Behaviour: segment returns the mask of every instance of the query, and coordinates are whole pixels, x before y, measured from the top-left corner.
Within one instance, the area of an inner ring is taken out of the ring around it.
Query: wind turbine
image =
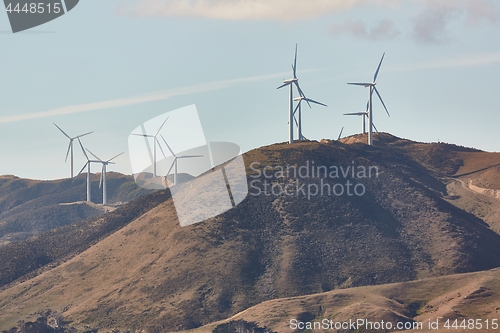
[[[365,134],[366,132],[366,124],[365,117],[369,115],[369,102],[367,102],[366,107],[366,111],[362,112],[348,113],[343,114],[343,115],[347,115],[362,116],[362,134]]]
[[[369,101],[368,116],[369,120],[368,135],[368,144],[371,145],[373,144],[373,120],[372,95],[374,90],[388,115],[390,115],[376,87],[376,80],[383,60],[385,55],[385,52],[381,59],[376,71],[374,75],[373,81],[370,83],[347,83],[351,85],[356,85],[365,87],[369,87]]]
[[[87,160],[87,161],[80,171],[74,179],[73,182],[84,170],[86,166],[87,168],[87,202],[91,202],[91,182],[90,178],[91,176],[91,163],[99,163],[99,161],[89,159],[81,142],[79,138],[77,138],[83,153]]]
[[[289,143],[292,144],[294,140],[293,133],[293,124],[294,118],[293,113],[294,115],[293,106],[293,84],[295,84],[299,92],[300,96],[303,96],[302,90],[300,88],[296,74],[297,47],[297,43],[296,45],[294,61],[292,65],[293,75],[293,79],[284,79],[284,84],[278,87],[277,89],[287,86],[289,86],[289,112],[288,116],[289,132]]]
[[[158,141],[157,137],[161,130],[164,125],[168,119],[170,117],[167,117],[160,127],[158,129],[154,135],[142,134],[132,134],[132,135],[145,137],[146,138],[153,138],[153,143],[154,147],[153,151],[153,176],[157,178],[157,171],[156,173],[157,168],[156,163],[156,145],[157,143],[163,155],[165,156],[165,155],[159,141]]]
[[[310,103],[313,103],[321,105],[326,107],[327,105],[308,98],[304,95],[302,91],[301,92],[301,96],[299,97],[294,98],[293,100],[298,102],[296,107],[294,111],[293,110],[293,115],[295,118],[295,114],[298,110],[298,120],[297,124],[298,130],[297,129],[298,136],[298,140],[303,140],[304,136],[302,135],[301,112],[301,103],[304,99],[308,104],[311,109],[311,107]]]
[[[54,123],[53,123],[70,141],[68,147],[67,153],[66,155],[65,162],[67,161],[69,153],[71,152],[71,178],[73,178],[73,162],[74,164],[73,157],[73,142],[74,140],[89,134],[93,133],[94,132],[90,132],[73,137],[71,137],[66,133],[57,125]]]
[[[362,112],[348,113],[343,114],[346,115],[351,115],[358,116],[362,116],[362,134],[366,134],[366,124],[365,117],[369,117],[369,103],[367,103],[366,111]],[[373,128],[374,128],[377,133],[378,131],[374,123],[372,121]]]
[[[167,147],[170,152],[174,158],[174,159],[166,175],[167,178],[174,166],[174,178],[173,185],[176,185],[177,181],[178,159],[189,158],[194,158],[203,157],[203,155],[189,155],[179,156],[175,155],[175,154],[165,139],[162,135],[160,135]]]
[[[114,164],[114,163],[110,161],[112,160],[119,156],[123,154],[124,152],[121,153],[105,161],[102,160],[90,151],[90,150],[86,149],[91,155],[95,157],[98,161],[94,161],[102,164],[102,169],[99,188],[102,186],[103,192],[103,205],[107,205],[107,194],[106,169],[108,164]]]

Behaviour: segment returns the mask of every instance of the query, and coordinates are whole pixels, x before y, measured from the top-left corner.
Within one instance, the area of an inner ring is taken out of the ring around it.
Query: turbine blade
[[[337,140],[339,140],[340,139],[343,132],[344,127],[343,126],[340,132]]]
[[[306,102],[310,102],[313,103],[327,107],[327,105],[323,103],[307,98],[305,98]]]
[[[374,128],[377,133],[379,132],[374,123],[372,123],[372,124]]]
[[[296,44],[295,54],[293,68],[293,73],[295,79],[296,77],[296,69],[297,53],[298,45]]]
[[[71,148],[72,143],[72,139],[70,139],[70,142],[68,146],[67,153],[65,158],[65,162],[66,162]]]
[[[304,98],[306,97],[303,91],[300,87],[299,82],[298,80],[292,82],[296,83],[295,84],[298,90],[300,96]]]
[[[205,157],[202,155],[183,155],[185,156],[180,156],[178,157],[179,159],[184,158],[196,158]]]
[[[366,112],[358,112],[354,113],[346,113],[342,115],[354,115],[359,116],[366,115]]]
[[[366,106],[366,112],[370,111],[369,110],[369,105],[370,103],[368,99]]]
[[[123,152],[107,160],[106,162],[109,162],[119,156],[125,153]]]
[[[373,85],[373,83],[356,83],[350,82],[346,84],[350,85],[354,85],[368,87]]]
[[[298,127],[298,122],[295,116],[296,115],[293,116],[296,126]]]
[[[175,157],[166,175],[167,178],[168,176],[169,175],[171,171],[174,166],[175,163],[177,159],[177,157]]]
[[[277,88],[278,89],[282,88],[292,83],[290,82],[286,82],[288,83],[285,83]]]
[[[67,138],[71,140],[71,137],[64,132],[59,126],[54,123],[53,123]]]
[[[169,118],[168,116],[159,128],[154,136],[155,138],[161,130],[164,125]]]
[[[86,148],[85,148],[88,152],[102,163],[103,162],[105,161],[103,161],[89,150]]]
[[[158,147],[159,147],[161,152],[164,157],[165,160],[166,158],[166,156],[163,150],[159,141],[159,139],[158,141],[156,137],[155,140],[154,144],[158,143]]]
[[[162,139],[166,145],[168,149],[172,155],[172,157],[173,155],[176,159],[177,157],[174,153],[172,149],[170,147],[165,139],[162,135],[160,135]]]
[[[143,137],[154,137],[154,136],[142,134],[138,134],[132,133],[131,135]]]
[[[83,171],[87,166],[89,162],[87,161],[82,168],[79,173],[75,176],[74,175],[73,183],[76,179]]]
[[[376,71],[374,77],[373,81],[375,84],[380,68],[385,55],[385,52],[384,52],[381,59]]]
[[[294,117],[296,112],[300,106],[300,104],[302,100],[299,100],[299,101],[293,112]]]
[[[93,131],[83,134],[77,136],[72,139],[76,139],[90,134],[94,132]]]
[[[385,104],[382,99],[376,87],[374,87],[374,89],[379,98],[381,102],[384,107],[385,110],[389,117],[390,117],[390,115],[385,105]]]
[[[302,99],[306,100],[307,103],[310,108],[312,108],[304,93],[300,87],[298,80],[293,82],[295,83],[295,84],[298,90],[299,94],[302,98]]]
[[[89,161],[88,155],[87,155],[85,150],[79,138],[78,137],[78,141],[83,153],[86,158],[87,161]]]

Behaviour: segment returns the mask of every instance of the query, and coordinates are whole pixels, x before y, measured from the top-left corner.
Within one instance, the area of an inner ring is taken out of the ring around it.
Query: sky
[[[6,12],[0,13],[0,42],[2,46],[0,69],[0,175],[9,174],[32,179],[57,179],[70,177],[70,164],[64,161],[68,141],[53,124],[54,122],[71,136],[94,131],[82,139],[85,146],[103,160],[123,152],[107,170],[132,174],[128,150],[128,135],[141,124],[164,113],[195,104],[208,142],[234,142],[244,151],[288,140],[288,90],[275,88],[291,77],[295,46],[298,45],[297,74],[302,89],[308,97],[328,105],[303,108],[303,134],[311,140],[336,139],[343,126],[343,137],[361,132],[361,118],[341,115],[365,110],[367,88],[347,85],[346,82],[370,82],[384,51],[385,56],[377,81],[377,87],[390,113],[389,118],[378,100],[373,103],[374,121],[379,131],[420,142],[445,142],[492,151],[500,151],[498,89],[497,81],[500,74],[500,2],[491,0],[127,0],[82,0],[73,10],[57,19],[24,32],[12,34]],[[86,160],[80,150],[75,148],[75,174]]]

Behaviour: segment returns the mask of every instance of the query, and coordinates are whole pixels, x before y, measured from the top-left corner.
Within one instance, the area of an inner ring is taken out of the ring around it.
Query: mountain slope
[[[14,176],[0,176],[0,245],[22,240],[37,234],[84,219],[100,215],[106,210],[101,207],[92,204],[68,205],[60,205],[70,203],[86,201],[86,175],[82,175],[75,180],[67,179],[48,181],[39,181],[19,178]],[[132,200],[140,196],[152,192],[136,186],[132,177],[112,172],[108,172],[108,200],[111,205]],[[99,175],[91,175],[91,181],[92,199],[94,203],[102,203],[102,191],[99,187]]]
[[[232,320],[254,321],[277,332],[294,332],[296,323],[292,320],[321,323],[325,319],[334,323],[350,322],[348,320],[366,319],[372,322],[390,322],[395,328],[398,322],[410,322],[412,326],[422,322],[422,329],[418,329],[419,332],[475,332],[497,331],[486,329],[486,319],[491,324],[493,318],[498,322],[500,311],[500,268],[474,273],[459,274],[408,282],[375,286],[349,288],[316,294],[267,301],[245,310],[226,320],[214,323],[185,332],[194,333],[210,333],[217,325]],[[460,324],[464,318],[469,319],[476,318],[480,320],[483,329],[476,329],[480,326],[469,329],[450,329],[445,327],[446,321],[458,319]],[[434,322],[439,319],[438,329],[429,329],[428,325],[429,321]],[[332,331],[328,328],[313,330],[317,332]],[[359,326],[362,333],[365,327]],[[346,333],[348,330],[335,330]],[[398,331],[394,329],[390,332]]]
[[[222,215],[182,229],[178,224],[172,199],[168,199],[113,234],[72,259],[49,271],[0,293],[0,326],[7,327],[21,316],[47,307],[61,311],[77,323],[112,328],[146,329],[151,332],[190,328],[224,318],[266,300],[322,292],[345,287],[380,284],[500,267],[500,236],[491,230],[483,220],[454,206],[442,198],[447,195],[446,185],[438,179],[435,172],[403,151],[394,148],[326,142],[306,142],[293,145],[279,144],[260,148],[244,154],[249,181],[258,180],[261,191],[265,180],[280,185],[303,183],[307,186],[351,182],[364,185],[366,192],[363,196],[313,195],[256,195],[255,187],[240,205]],[[268,180],[263,172],[290,166],[304,166],[311,165],[331,167],[374,166],[379,169],[378,176],[360,178],[348,173],[346,178],[298,177],[277,177],[274,171]],[[214,184],[204,178],[207,189]]]
[[[61,262],[87,249],[94,244],[118,230],[128,223],[170,197],[166,191],[162,191],[143,196],[129,204],[124,205],[109,213],[96,217],[83,220],[48,231],[26,240],[9,244],[0,248],[0,261],[2,269],[0,271],[0,288],[20,278],[26,279],[40,273],[40,269],[54,267]]]

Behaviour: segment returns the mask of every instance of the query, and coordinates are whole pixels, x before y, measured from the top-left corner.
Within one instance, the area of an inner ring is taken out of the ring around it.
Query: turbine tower
[[[163,155],[165,156],[165,155],[159,141],[158,141],[157,137],[169,117],[167,117],[160,127],[158,129],[154,135],[146,134],[132,134],[132,135],[145,137],[146,138],[153,138],[153,176],[157,178],[157,173],[156,158],[157,154],[156,153],[156,145],[158,144],[159,147]]]
[[[294,119],[293,114],[293,84],[295,84],[299,92],[300,96],[304,96],[300,88],[296,74],[297,47],[297,43],[296,45],[294,61],[292,65],[293,75],[292,79],[283,80],[284,84],[278,87],[277,89],[287,86],[289,86],[289,108],[288,113],[289,135],[289,143],[292,144],[294,140],[293,129],[293,123]]]
[[[376,71],[374,75],[373,81],[370,83],[347,83],[351,85],[356,85],[365,87],[369,87],[369,97],[368,106],[369,104],[368,113],[369,124],[368,129],[368,144],[371,145],[373,144],[373,120],[372,95],[374,90],[388,115],[390,115],[376,87],[376,80],[383,60],[385,55],[385,52],[381,59]]]
[[[298,136],[298,140],[302,140],[306,138],[302,135],[302,123],[301,118],[302,120],[301,111],[301,102],[305,100],[308,104],[311,109],[311,107],[310,103],[313,103],[324,106],[326,107],[327,105],[308,98],[302,92],[300,97],[293,98],[295,99],[293,100],[298,102],[293,113],[294,119],[296,114],[298,110],[298,122],[296,118],[295,120],[298,128],[297,130]]]
[[[168,149],[174,158],[174,159],[166,175],[167,178],[174,166],[174,178],[173,185],[176,185],[177,181],[177,176],[178,166],[177,161],[178,163],[178,159],[189,158],[196,158],[203,157],[203,155],[190,155],[178,156],[176,155],[168,144],[164,137],[161,134],[161,137],[166,145]]]
[[[87,188],[87,202],[91,202],[91,179],[90,181],[91,173],[91,163],[99,163],[99,161],[89,159],[81,142],[79,138],[77,138],[83,153],[87,161],[80,171],[75,177],[73,181],[83,172],[86,167],[87,167],[87,178],[86,182]]]
[[[73,142],[74,140],[89,134],[93,133],[94,132],[90,132],[73,137],[71,137],[66,133],[57,125],[54,122],[53,124],[70,140],[69,143],[65,160],[65,162],[67,161],[69,153],[71,152],[71,157],[70,161],[71,167],[70,165],[71,169],[70,175],[71,173],[71,178],[73,178],[73,166],[74,162],[73,157]]]
[[[114,163],[110,161],[112,160],[119,156],[123,154],[123,152],[105,161],[102,160],[90,151],[90,150],[86,149],[91,155],[95,157],[98,161],[94,161],[102,164],[102,169],[99,188],[102,186],[103,192],[103,205],[107,205],[107,190],[106,173],[107,165],[110,164],[114,164]]]

